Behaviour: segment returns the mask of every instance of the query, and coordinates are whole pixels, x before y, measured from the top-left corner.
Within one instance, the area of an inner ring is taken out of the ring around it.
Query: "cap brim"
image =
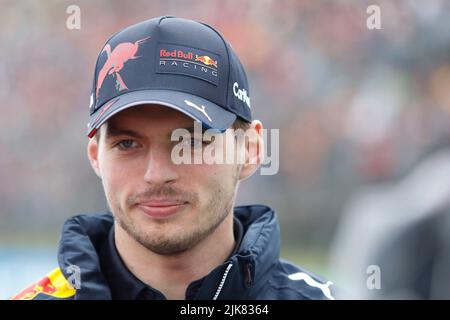
[[[211,128],[223,132],[230,127],[236,119],[236,115],[213,103],[203,98],[191,94],[178,91],[166,90],[141,90],[125,93],[110,100],[105,103],[94,113],[90,117],[90,121],[88,127],[88,136],[91,138],[100,126],[117,113],[134,106],[145,104],[155,104],[169,107],[185,114],[193,119],[202,123],[207,129]]]

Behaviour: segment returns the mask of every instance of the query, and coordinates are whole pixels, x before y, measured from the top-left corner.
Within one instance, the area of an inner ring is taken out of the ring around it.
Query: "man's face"
[[[189,164],[175,165],[171,159],[171,150],[176,143],[170,140],[171,132],[178,128],[191,128],[194,124],[192,119],[175,110],[157,105],[145,105],[124,110],[110,119],[101,129],[100,139],[98,143],[93,138],[89,143],[90,153],[96,154],[96,172],[101,177],[107,200],[113,214],[120,227],[141,244],[155,253],[166,255],[176,254],[191,248],[204,239],[216,229],[232,210],[239,173],[239,167],[234,164]],[[202,145],[197,141],[195,145]]]

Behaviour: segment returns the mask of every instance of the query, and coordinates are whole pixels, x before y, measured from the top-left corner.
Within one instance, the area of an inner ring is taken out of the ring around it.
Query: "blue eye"
[[[117,145],[121,150],[126,150],[130,149],[134,147],[136,147],[137,143],[133,140],[129,139],[124,140],[120,141]]]

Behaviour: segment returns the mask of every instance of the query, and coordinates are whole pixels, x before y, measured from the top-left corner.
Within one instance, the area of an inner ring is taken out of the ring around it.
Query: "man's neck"
[[[127,268],[139,279],[150,286],[160,291],[165,295],[167,299],[185,299],[186,290],[190,283],[205,276],[215,268],[226,260],[232,252],[235,246],[235,241],[233,233],[233,214],[230,214],[213,233],[203,240],[193,248],[182,253],[172,256],[166,256],[157,254],[149,250],[140,244],[115,222],[115,243],[118,251]]]

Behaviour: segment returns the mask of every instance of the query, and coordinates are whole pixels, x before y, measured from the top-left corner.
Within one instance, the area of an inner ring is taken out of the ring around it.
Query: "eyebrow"
[[[143,139],[144,137],[139,133],[131,129],[121,128],[115,125],[108,123],[105,132],[106,130],[106,138],[113,138],[119,136],[129,136],[134,137],[139,139]],[[195,132],[194,131],[194,126],[188,126],[190,127],[180,128],[176,128],[173,130],[180,129],[184,129],[191,133]],[[206,128],[202,128],[202,135],[206,130]],[[167,134],[170,136],[171,133]]]
[[[177,128],[173,130],[180,129],[184,129],[191,133],[194,133],[195,127],[193,126],[188,126],[190,127],[178,128]],[[202,134],[204,134],[207,129],[207,128],[202,126]]]
[[[124,135],[129,136],[130,136],[141,139],[143,138],[143,136],[137,132],[133,130],[129,129],[121,128],[114,125],[108,124],[106,128],[106,138],[111,138]]]

